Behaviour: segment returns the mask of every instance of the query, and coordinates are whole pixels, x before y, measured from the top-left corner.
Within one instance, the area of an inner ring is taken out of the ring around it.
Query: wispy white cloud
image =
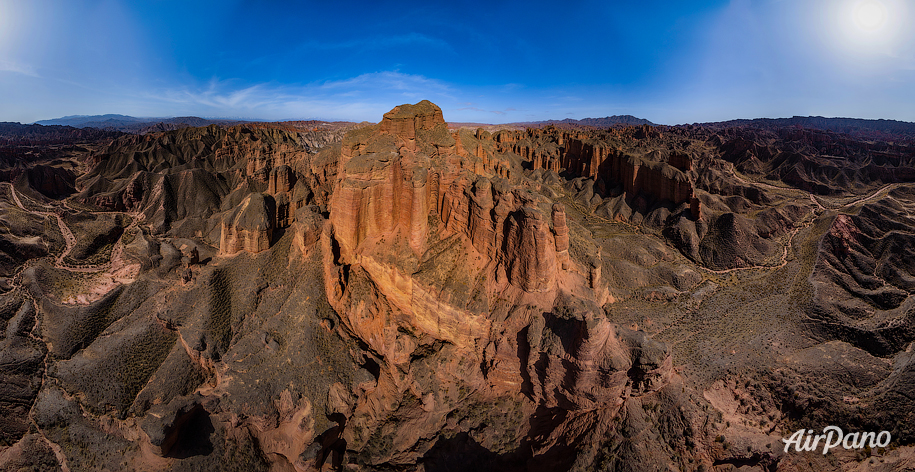
[[[7,60],[0,59],[0,71],[11,72],[20,74],[32,77],[40,77],[36,71],[31,65],[22,63],[15,62]]]
[[[296,86],[270,83],[240,86],[233,80],[212,80],[203,87],[170,89],[154,94],[149,94],[146,98],[160,101],[165,105],[183,110],[187,113],[215,116],[241,116],[253,118],[312,118],[375,120],[392,107],[403,103],[414,102],[424,99],[450,103],[455,101],[454,92],[448,84],[419,75],[406,74],[396,71],[382,71],[340,80],[325,81]]]
[[[606,97],[590,89],[541,90],[541,97],[538,101],[516,94],[504,94],[502,85],[473,88],[463,87],[421,75],[409,74],[394,70],[369,73],[347,78],[294,85],[272,83],[240,84],[238,80],[212,80],[198,87],[174,88],[144,95],[141,99],[154,105],[158,111],[147,112],[147,116],[166,116],[187,115],[271,119],[316,119],[370,121],[378,121],[383,114],[398,105],[428,99],[442,107],[447,121],[464,122],[499,122],[528,121],[532,118],[545,120],[561,116],[581,118],[603,116],[611,114],[639,114],[637,109],[618,105],[608,107]],[[582,96],[594,97],[589,101],[582,100]],[[520,101],[525,107],[513,107]]]

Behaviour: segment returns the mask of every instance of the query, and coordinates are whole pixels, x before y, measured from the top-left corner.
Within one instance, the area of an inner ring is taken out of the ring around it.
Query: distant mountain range
[[[62,125],[52,125],[24,124],[9,122],[0,122],[0,145],[24,145],[47,144],[69,144],[74,142],[89,141],[105,138],[113,138],[123,134],[114,130],[106,130],[94,128],[80,128]]]
[[[164,120],[167,118],[140,118],[117,114],[106,114],[104,115],[74,115],[58,118],[46,120],[36,121],[35,124],[46,125],[57,125],[79,127],[90,127],[85,124],[90,123],[98,124],[101,123],[133,123]]]
[[[763,129],[773,129],[791,127],[808,128],[847,134],[855,136],[883,140],[898,138],[915,139],[915,123],[901,121],[880,119],[834,118],[829,118],[818,116],[795,116],[790,118],[774,118],[742,119],[710,123],[697,123],[697,125],[715,128],[748,127]]]
[[[77,128],[94,128],[132,133],[139,133],[153,131],[166,131],[181,128],[207,126],[212,124],[223,125],[231,125],[249,122],[253,120],[209,119],[191,116],[165,118],[147,117],[141,118],[116,114],[108,114],[104,115],[75,115],[35,122],[35,124],[48,126],[52,125],[71,126]]]
[[[524,127],[540,128],[551,125],[559,127],[581,127],[583,126],[603,128],[618,125],[631,125],[635,126],[646,125],[654,125],[656,124],[648,120],[629,115],[615,115],[601,118],[584,118],[580,120],[571,119],[538,121],[534,122],[524,122],[512,123],[509,125]]]

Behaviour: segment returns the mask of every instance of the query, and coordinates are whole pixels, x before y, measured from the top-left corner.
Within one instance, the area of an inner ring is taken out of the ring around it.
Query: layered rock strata
[[[641,136],[646,139],[655,133],[648,126],[608,130],[603,138],[595,138],[589,134],[577,131],[563,131],[552,128],[539,130],[531,129],[521,132],[501,131],[495,137],[499,149],[504,152],[512,152],[531,162],[534,170],[541,169],[557,172],[565,171],[574,176],[601,179],[611,183],[621,185],[624,192],[633,197],[644,195],[659,201],[668,201],[676,205],[688,202],[693,218],[701,217],[700,203],[696,197],[688,174],[692,167],[690,155],[682,153],[673,153],[664,160],[656,153],[644,153],[640,158],[610,143],[626,136]]]
[[[352,263],[384,238],[390,243],[403,239],[415,257],[421,257],[426,250],[430,233],[440,232],[442,236],[460,234],[467,238],[479,254],[502,267],[512,285],[528,292],[543,292],[553,289],[555,280],[557,251],[549,221],[538,207],[536,197],[519,189],[513,189],[495,172],[486,172],[487,166],[477,157],[459,153],[458,141],[445,128],[440,109],[428,102],[415,105],[404,105],[388,113],[372,134],[367,134],[359,140],[345,141],[344,158],[330,205],[331,220],[335,239],[341,248],[341,260]],[[431,214],[437,215],[436,222],[430,219]]]
[[[223,218],[219,249],[221,254],[231,255],[243,250],[252,253],[259,253],[269,248],[273,235],[275,206],[260,193],[253,193],[244,200],[231,212]]]

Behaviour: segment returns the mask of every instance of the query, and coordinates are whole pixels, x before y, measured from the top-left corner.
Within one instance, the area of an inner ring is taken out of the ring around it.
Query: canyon
[[[905,470],[915,466],[915,365],[912,361],[915,219],[915,142],[886,128],[875,134],[768,122],[670,126],[582,121],[495,130],[450,125],[438,105],[426,101],[394,107],[376,123],[226,123],[129,133],[63,127],[5,126],[0,169],[0,470],[423,470],[716,470]],[[818,431],[833,424],[845,431],[890,431],[889,447],[816,453],[786,451],[782,440],[802,427]]]

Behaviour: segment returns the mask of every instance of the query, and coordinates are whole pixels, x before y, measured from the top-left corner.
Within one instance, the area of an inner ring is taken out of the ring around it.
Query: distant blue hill
[[[601,118],[584,118],[580,120],[571,119],[539,121],[535,122],[520,122],[507,124],[513,126],[540,128],[551,125],[561,127],[577,127],[582,126],[603,128],[621,125],[635,126],[646,125],[656,125],[648,120],[629,115],[615,115]]]
[[[112,130],[130,133],[141,133],[149,131],[164,131],[181,128],[207,126],[212,124],[223,125],[231,125],[254,121],[254,120],[209,119],[191,116],[187,117],[145,117],[141,118],[117,114],[107,114],[103,115],[75,115],[35,122],[35,124],[47,126],[57,125],[62,126],[70,126],[76,128],[94,128],[106,130]]]
[[[790,118],[770,118],[742,119],[710,123],[701,123],[700,125],[716,128],[746,127],[764,129],[774,129],[792,127],[814,129],[884,140],[896,138],[902,138],[911,139],[915,138],[915,123],[902,121],[881,119],[831,118],[819,116],[795,116]]]
[[[79,127],[97,127],[99,126],[87,125],[87,123],[119,123],[158,122],[168,118],[140,118],[117,114],[107,114],[103,115],[74,115],[58,118],[46,120],[36,121],[35,124],[46,125],[57,125]]]

